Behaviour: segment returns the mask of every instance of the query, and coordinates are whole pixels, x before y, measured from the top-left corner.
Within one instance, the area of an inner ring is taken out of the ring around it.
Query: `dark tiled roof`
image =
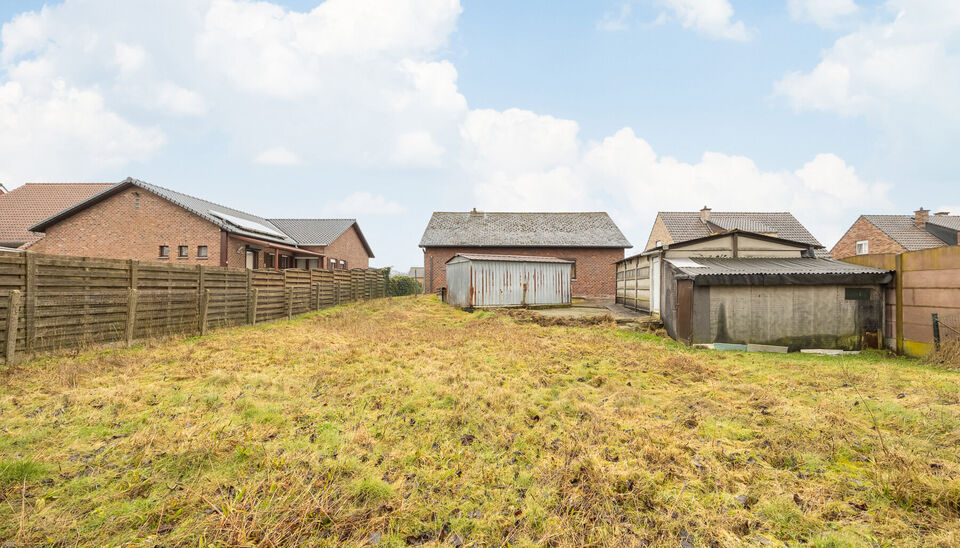
[[[114,185],[116,183],[27,183],[7,193],[0,193],[0,243],[23,245],[33,243],[41,238],[42,234],[29,231],[28,228],[45,218],[88,198]]]
[[[446,262],[455,258],[460,257],[471,260],[478,261],[494,261],[517,262],[550,263],[573,263],[574,261],[570,259],[564,259],[555,257],[535,256],[512,255],[459,253]]]
[[[356,223],[356,219],[269,219],[269,221],[302,245],[323,246],[329,245]]]
[[[685,258],[683,259],[665,259],[686,274],[694,276],[728,275],[749,274],[882,274],[888,271],[830,259],[812,258],[747,258],[743,259],[723,258]]]
[[[929,223],[948,228],[952,230],[960,231],[960,215],[935,215],[929,217]]]
[[[363,246],[369,257],[373,259],[374,255],[355,219],[269,219],[272,223],[303,246],[326,246],[331,244],[340,236],[352,227],[355,228]]]
[[[120,183],[115,184],[88,198],[46,218],[32,227],[35,230],[41,230],[79,211],[129,187],[138,187],[163,198],[191,212],[229,232],[262,240],[292,245],[296,245],[297,242],[285,234],[266,219],[261,217],[135,179],[129,178]]]
[[[916,226],[914,222],[915,218],[911,215],[863,215],[864,218],[908,251],[914,251],[946,246],[944,242],[932,234],[923,229]]]
[[[627,248],[632,247],[606,212],[573,213],[434,212],[420,242],[420,247],[450,247],[454,246],[475,247],[588,247]]]
[[[780,238],[821,246],[820,242],[789,212],[716,212],[711,212],[709,222],[725,230],[737,229],[750,232],[763,233],[773,233]],[[677,243],[710,235],[712,229],[701,220],[699,211],[692,212],[660,212],[659,214],[673,241]],[[816,252],[819,257],[829,257],[829,252],[819,248]]]

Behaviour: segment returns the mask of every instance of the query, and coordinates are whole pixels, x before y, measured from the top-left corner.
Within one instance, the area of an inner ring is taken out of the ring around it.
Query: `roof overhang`
[[[642,256],[646,256],[655,255],[666,250],[681,248],[691,245],[735,235],[747,237],[753,239],[780,244],[801,249],[824,249],[824,246],[801,242],[738,229],[734,229],[713,234],[680,242],[661,245],[637,254],[632,255],[618,261],[617,263],[624,262]]]
[[[238,240],[263,246],[291,252],[298,255],[304,255],[318,257],[324,257],[324,254],[310,251],[304,249],[286,245],[266,240],[261,240],[235,234],[231,233],[231,237]]]

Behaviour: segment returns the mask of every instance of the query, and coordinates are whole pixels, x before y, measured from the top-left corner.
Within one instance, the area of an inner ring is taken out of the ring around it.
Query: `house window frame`
[[[184,259],[189,258],[189,245],[178,245],[178,252],[177,259]]]
[[[869,255],[869,240],[860,240],[855,242],[855,255]],[[862,251],[860,250],[862,245]]]
[[[571,268],[571,281],[577,281],[577,261],[575,258],[565,257],[564,260],[572,261]]]
[[[197,248],[197,255],[196,255],[198,259],[207,259],[208,257],[208,246],[204,245],[198,245]]]
[[[158,251],[158,257],[162,259],[169,259],[170,256],[169,251],[169,246],[167,245],[160,245]]]

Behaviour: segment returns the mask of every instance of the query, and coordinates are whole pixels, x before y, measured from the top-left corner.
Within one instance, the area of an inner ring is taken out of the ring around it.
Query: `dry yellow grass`
[[[658,338],[602,325],[587,327],[545,326],[503,314],[459,312],[425,296],[352,304],[287,322],[219,331],[203,338],[172,339],[129,350],[95,350],[40,360],[3,372],[0,388],[0,537],[16,544],[105,545],[380,545],[594,546],[796,544],[825,546],[960,545],[960,374],[875,354],[840,358],[726,353],[687,349]]]

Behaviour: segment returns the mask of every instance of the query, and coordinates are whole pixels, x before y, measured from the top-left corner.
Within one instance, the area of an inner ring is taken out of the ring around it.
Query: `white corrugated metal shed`
[[[447,302],[452,305],[466,308],[571,305],[571,277],[573,261],[554,257],[544,257],[505,255],[457,254],[446,263]]]

